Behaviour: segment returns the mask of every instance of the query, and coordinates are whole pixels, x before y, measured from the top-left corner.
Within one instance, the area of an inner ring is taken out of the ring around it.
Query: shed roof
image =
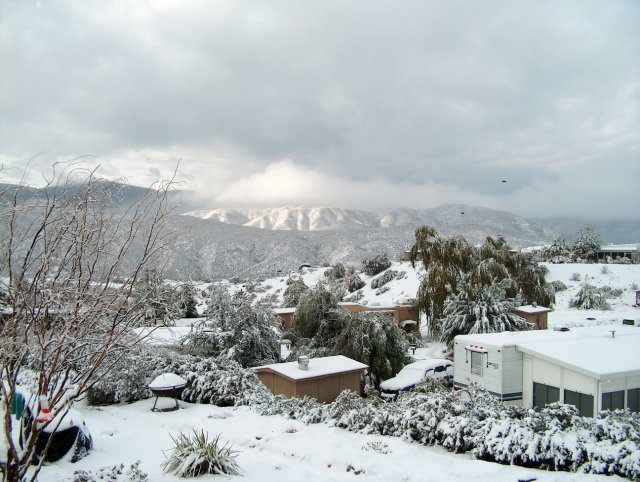
[[[322,377],[337,374],[358,371],[368,368],[368,365],[359,362],[342,355],[333,356],[310,359],[309,363],[308,370],[303,370],[298,367],[298,362],[279,363],[255,367],[252,369],[257,372],[264,371],[272,371],[292,380],[301,380]]]
[[[531,314],[544,313],[552,311],[550,308],[542,306],[536,305],[524,305],[518,307],[513,310],[515,311],[519,311],[525,313]]]

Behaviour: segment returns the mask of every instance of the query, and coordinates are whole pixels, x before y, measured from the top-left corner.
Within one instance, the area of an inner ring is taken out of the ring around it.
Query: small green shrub
[[[199,476],[205,474],[241,475],[241,470],[236,461],[237,453],[226,443],[221,447],[220,434],[210,441],[207,434],[202,430],[198,433],[195,429],[190,436],[180,432],[176,438],[172,437],[175,446],[162,465],[164,471],[183,478]]]

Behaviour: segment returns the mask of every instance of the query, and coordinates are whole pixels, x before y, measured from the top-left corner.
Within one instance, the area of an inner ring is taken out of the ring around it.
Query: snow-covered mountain
[[[215,220],[223,223],[270,230],[310,231],[349,230],[384,228],[414,228],[426,224],[435,226],[444,234],[462,234],[461,232],[487,231],[487,227],[491,227],[492,232],[503,235],[508,238],[512,235],[526,235],[533,239],[544,240],[551,238],[555,233],[542,225],[511,213],[480,207],[457,204],[444,204],[433,208],[419,209],[403,208],[386,212],[380,215],[364,211],[324,207],[309,208],[303,207],[285,207],[273,209],[245,210],[220,209],[191,211],[183,214],[205,220]]]
[[[300,207],[284,207],[272,209],[263,209],[241,210],[223,209],[192,211],[184,214],[204,219],[215,220],[226,223],[271,230],[317,231],[326,230],[378,227],[379,223],[376,215],[371,213],[340,208],[318,207],[314,208]]]
[[[555,237],[555,233],[541,225],[511,213],[484,208],[460,205],[443,205],[435,208],[422,210],[402,209],[379,215],[360,211],[326,208],[286,208],[266,210],[231,210],[193,211],[173,219],[175,229],[187,234],[181,237],[180,256],[172,256],[164,266],[170,276],[195,279],[213,279],[237,277],[244,279],[269,277],[278,272],[288,272],[303,264],[318,266],[340,262],[360,267],[363,260],[382,254],[395,261],[414,243],[415,228],[427,224],[434,226],[443,237],[462,235],[472,244],[482,243],[487,236],[503,236],[511,246],[517,248],[548,243]]]

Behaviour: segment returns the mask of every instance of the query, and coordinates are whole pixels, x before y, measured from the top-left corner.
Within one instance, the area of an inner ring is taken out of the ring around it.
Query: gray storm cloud
[[[107,173],[146,186],[157,176],[169,177],[179,162],[179,175],[189,189],[197,189],[213,204],[268,206],[310,204],[363,208],[426,207],[443,202],[476,203],[529,215],[568,214],[639,216],[637,212],[640,140],[640,4],[634,1],[504,2],[313,2],[164,1],[150,2],[15,2],[2,7],[0,54],[4,70],[0,76],[0,161],[10,169],[35,156],[40,165],[88,153]]]

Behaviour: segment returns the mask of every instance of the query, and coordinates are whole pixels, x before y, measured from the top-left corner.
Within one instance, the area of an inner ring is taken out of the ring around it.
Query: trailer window
[[[482,376],[482,360],[483,354],[480,352],[471,351],[471,373],[474,374]]]
[[[640,388],[635,388],[627,390],[627,408],[632,412],[640,413]]]
[[[624,391],[615,391],[615,392],[602,393],[602,410],[609,410],[624,409]]]
[[[570,390],[564,390],[564,404],[571,404],[577,407],[579,411],[581,416],[593,417],[594,413],[594,399],[593,395],[589,395],[577,392]]]
[[[533,404],[535,408],[541,409],[547,404],[559,401],[559,388],[539,383],[533,382]]]

